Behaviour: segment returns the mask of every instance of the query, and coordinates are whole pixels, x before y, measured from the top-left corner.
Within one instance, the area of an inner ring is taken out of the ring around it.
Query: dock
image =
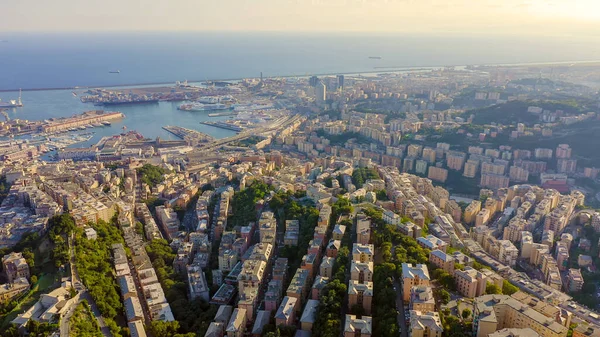
[[[238,126],[222,122],[214,122],[202,121],[204,122],[200,122],[200,124],[211,126],[228,130],[239,132],[243,131],[243,128]]]
[[[220,113],[209,113],[208,116],[211,117],[229,116],[237,116],[238,114],[238,112],[224,112]]]
[[[181,139],[186,140],[188,143],[193,144],[205,143],[213,141],[214,137],[204,133],[198,131],[185,128],[177,126],[164,126],[163,129],[167,131]]]

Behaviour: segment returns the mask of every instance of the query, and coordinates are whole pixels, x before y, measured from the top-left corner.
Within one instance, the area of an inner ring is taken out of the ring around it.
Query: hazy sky
[[[600,0],[0,0],[2,15],[0,22],[0,31],[66,31],[169,30],[252,31],[335,31],[460,33],[469,32],[489,34],[524,34],[563,35],[579,34],[600,35]]]

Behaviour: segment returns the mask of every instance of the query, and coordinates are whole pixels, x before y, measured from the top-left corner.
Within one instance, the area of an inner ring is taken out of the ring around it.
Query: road
[[[397,295],[396,300],[396,305],[398,325],[401,330],[400,337],[408,337],[408,327],[406,323],[405,311],[404,307],[402,291],[403,289],[401,283],[398,279],[397,274],[394,277],[394,287]],[[392,256],[396,256],[395,252],[396,246],[392,246]]]
[[[400,337],[408,337],[408,327],[406,321],[403,301],[402,294],[402,289],[401,284],[396,275],[394,278],[394,285],[396,292],[397,296],[396,301],[396,309],[398,313],[397,315],[398,325],[401,330]]]

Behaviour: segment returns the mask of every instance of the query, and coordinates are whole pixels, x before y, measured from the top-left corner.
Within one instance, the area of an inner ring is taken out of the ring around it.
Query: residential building
[[[409,308],[411,310],[426,312],[431,312],[435,311],[435,297],[434,299],[432,288],[428,286],[420,285],[422,286],[415,286],[411,288]]]
[[[565,337],[569,329],[557,322],[554,318],[550,318],[532,308],[526,304],[506,295],[484,295],[479,297],[475,298],[473,328],[473,332],[476,337],[485,337],[494,332],[506,328],[531,328],[542,336],[549,337]]]
[[[429,255],[429,259],[430,263],[431,263],[437,267],[442,269],[452,275],[454,271],[454,265],[456,261],[452,256],[447,254],[440,250],[432,250]]]
[[[487,283],[487,277],[480,272],[471,267],[465,267],[465,270],[458,270],[458,269],[454,271],[454,278],[457,289],[459,293],[466,297],[472,298],[480,296],[484,294],[486,289]]]
[[[368,337],[372,336],[372,317],[366,316],[362,316],[362,318],[358,318],[354,315],[348,315],[347,313],[346,317],[344,329],[344,337]]]
[[[25,258],[23,257],[22,253],[17,253],[13,252],[2,257],[2,263],[3,269],[7,277],[9,283],[13,283],[16,279],[21,278],[29,279],[30,275],[30,270]]]
[[[430,278],[428,269],[425,264],[420,264],[414,265],[406,263],[402,263],[402,274],[403,296],[403,300],[407,302],[410,300],[410,291],[413,286],[418,286],[422,285],[429,286],[431,278]]]
[[[231,317],[228,324],[226,330],[227,337],[243,337],[244,335],[247,323],[247,317],[245,309],[235,308],[232,313]]]
[[[295,314],[299,301],[296,297],[285,296],[282,301],[275,315],[276,326],[284,325],[285,326],[295,326]]]
[[[410,310],[409,336],[414,337],[441,337],[443,331],[443,327],[440,320],[439,313],[431,311],[429,312],[423,312],[414,310]]]
[[[363,306],[364,314],[369,315],[371,314],[371,307],[373,295],[373,282],[369,282],[361,283],[356,280],[350,280],[348,287],[348,308],[351,308],[355,305]]]

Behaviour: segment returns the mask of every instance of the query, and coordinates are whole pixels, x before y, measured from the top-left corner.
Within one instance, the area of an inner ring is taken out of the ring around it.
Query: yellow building
[[[543,337],[565,337],[569,329],[554,320],[535,310],[528,305],[521,302],[507,295],[486,295],[475,298],[474,311],[473,331],[477,337],[485,337],[494,332],[506,328],[530,328]]]

